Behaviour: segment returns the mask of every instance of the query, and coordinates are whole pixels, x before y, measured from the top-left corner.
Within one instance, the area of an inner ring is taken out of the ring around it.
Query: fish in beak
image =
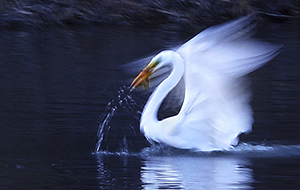
[[[150,79],[149,81],[149,76],[152,75],[155,70],[156,67],[160,61],[161,60],[154,60],[156,61],[151,61],[145,69],[141,71],[141,73],[135,78],[131,84],[131,90],[135,89],[138,86],[142,84],[146,90],[147,89],[149,88]]]
[[[135,89],[135,88],[141,84],[143,85],[145,89],[148,89],[149,87],[149,82],[150,84],[149,76],[154,72],[149,70],[151,69],[145,68],[133,81],[131,84],[131,90]]]

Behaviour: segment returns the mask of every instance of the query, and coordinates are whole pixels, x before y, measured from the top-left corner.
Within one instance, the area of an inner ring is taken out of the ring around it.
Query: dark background
[[[241,136],[242,157],[233,158],[231,163],[241,163],[237,166],[237,172],[244,169],[251,178],[245,185],[250,188],[294,189],[298,187],[299,173],[298,155],[299,135],[299,94],[300,90],[299,65],[300,24],[298,20],[299,6],[296,1],[265,1],[261,3],[254,1],[204,1],[174,1],[170,4],[165,1],[84,1],[42,1],[23,1],[1,1],[0,8],[0,167],[0,185],[2,189],[127,189],[138,189],[148,185],[142,182],[142,174],[153,171],[151,164],[155,167],[163,167],[164,158],[174,154],[174,164],[178,161],[176,152],[162,150],[162,157],[160,161],[152,160],[151,153],[142,148],[150,146],[139,131],[139,115],[150,94],[139,91],[129,93],[127,88],[135,74],[129,74],[125,72],[123,65],[181,44],[209,26],[244,14],[253,9],[260,12],[257,16],[258,24],[256,37],[264,40],[283,45],[281,53],[264,67],[252,73],[248,77],[252,84],[253,96],[252,104],[255,120],[252,133]],[[105,131],[100,149],[102,153],[94,154],[98,138],[97,133],[102,126]],[[211,164],[220,163],[229,155],[212,153]],[[207,155],[192,155],[187,156],[195,159],[193,163],[200,165],[207,159]],[[193,9],[198,14],[185,14]],[[202,172],[197,170],[187,172],[197,174]],[[208,170],[203,176],[214,174]],[[238,6],[233,9],[234,5],[243,5],[241,10]],[[136,9],[142,4],[142,10]]]

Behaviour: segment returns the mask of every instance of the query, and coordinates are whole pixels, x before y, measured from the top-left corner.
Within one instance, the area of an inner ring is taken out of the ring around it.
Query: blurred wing
[[[180,114],[184,119],[184,127],[188,127],[192,132],[188,136],[195,136],[195,146],[203,144],[202,150],[208,150],[228,147],[237,142],[237,138],[240,133],[251,131],[253,121],[252,116],[252,110],[249,104],[251,94],[248,89],[248,85],[242,77],[260,67],[275,56],[276,56],[280,47],[269,44],[256,41],[249,38],[250,31],[252,18],[248,16],[225,24],[207,29],[179,48],[177,51],[183,58],[185,62],[185,72],[184,76],[185,84],[185,99]]]
[[[250,14],[250,15],[222,24],[210,27],[206,29],[191,39],[180,47],[179,47],[178,51],[187,51],[191,48],[197,47],[197,51],[203,51],[212,47],[218,44],[222,41],[232,41],[236,39],[249,37],[254,33],[252,29],[255,29],[256,25],[253,18],[253,14]]]

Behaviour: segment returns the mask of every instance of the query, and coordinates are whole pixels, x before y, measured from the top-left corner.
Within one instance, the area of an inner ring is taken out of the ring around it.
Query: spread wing
[[[192,136],[195,136],[195,146],[206,146],[204,147],[198,147],[203,150],[210,150],[216,148],[228,147],[236,142],[236,139],[240,133],[251,131],[253,121],[252,116],[252,110],[249,104],[251,94],[248,89],[248,85],[243,76],[257,69],[275,56],[276,56],[280,47],[250,39],[253,27],[251,15],[237,20],[207,29],[202,32],[180,47],[177,51],[183,58],[185,62],[185,72],[184,76],[185,84],[185,97],[180,114],[184,118],[185,124],[182,126],[188,128],[192,131]]]

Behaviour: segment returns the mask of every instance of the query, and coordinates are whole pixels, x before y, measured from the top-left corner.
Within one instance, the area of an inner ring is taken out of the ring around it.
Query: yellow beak
[[[145,88],[148,88],[149,86],[149,81],[148,77],[153,73],[153,70],[150,68],[148,67],[146,68],[135,78],[131,84],[132,90],[141,84],[143,84]]]

